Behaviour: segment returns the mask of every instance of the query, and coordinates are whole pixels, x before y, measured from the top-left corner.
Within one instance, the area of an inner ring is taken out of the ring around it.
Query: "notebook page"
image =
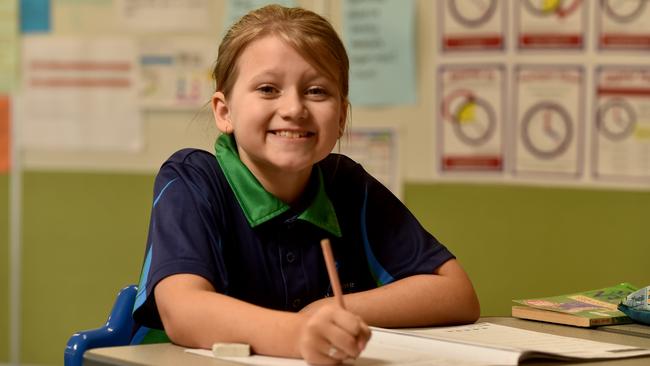
[[[513,347],[523,351],[533,351],[572,358],[594,359],[599,358],[620,358],[644,355],[650,355],[650,350],[636,347],[603,342],[599,342],[526,330],[489,323],[478,323],[469,325],[408,331],[413,333],[441,339],[452,340],[491,347],[509,348]]]
[[[452,366],[478,366],[494,364],[513,365],[517,364],[518,353],[505,355],[499,354],[497,358],[490,354],[492,350],[476,346],[478,352],[468,352],[468,346],[430,339],[422,337],[415,337],[407,335],[373,329],[373,334],[366,348],[358,359],[345,361],[343,365],[366,366],[374,365],[389,366],[395,365],[406,366],[429,366],[433,364]],[[309,366],[304,360],[256,355],[246,357],[219,357],[223,359],[247,365],[264,366]],[[186,352],[210,357],[214,357],[211,350],[193,349],[185,349]]]

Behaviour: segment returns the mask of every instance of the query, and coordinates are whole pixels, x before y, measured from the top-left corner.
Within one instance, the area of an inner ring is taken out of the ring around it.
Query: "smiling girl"
[[[406,327],[473,322],[479,317],[479,305],[470,281],[453,255],[420,225],[405,206],[357,163],[342,155],[330,153],[345,130],[348,107],[348,58],[343,45],[330,23],[319,15],[303,9],[268,6],[249,13],[231,27],[223,39],[214,71],[216,89],[211,102],[216,125],[223,134],[216,140],[216,156],[197,149],[180,150],[164,163],[157,177],[146,253],[134,315],[140,324],[164,330],[172,341],[183,346],[209,348],[216,342],[241,342],[250,344],[256,354],[303,358],[310,363],[331,364],[358,357],[371,336],[368,326]],[[345,295],[346,309],[339,307],[333,299],[319,242],[329,237]]]

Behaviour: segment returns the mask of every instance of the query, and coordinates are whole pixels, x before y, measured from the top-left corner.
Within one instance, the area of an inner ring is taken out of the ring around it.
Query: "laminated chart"
[[[520,66],[516,68],[514,94],[516,100],[515,107],[516,125],[515,130],[516,144],[514,173],[553,174],[560,176],[579,176],[582,171],[583,116],[584,96],[584,72],[580,66],[560,66],[547,65],[543,66]]]
[[[505,4],[505,0],[445,0],[438,3],[440,7],[439,13],[440,15],[439,22],[442,26],[442,32],[441,47],[443,51],[488,50],[504,50]]]
[[[398,138],[396,130],[391,128],[369,127],[353,127],[340,139],[339,150],[335,147],[333,152],[344,154],[362,165],[364,169],[389,189],[398,197],[401,197],[402,184],[400,171],[399,156]]]
[[[599,4],[597,16],[598,45],[599,49],[608,50],[650,50],[650,6],[648,6],[648,0],[602,0]]]
[[[146,108],[156,109],[199,108],[210,100],[213,91],[211,71],[212,64],[216,58],[217,51],[215,47],[216,43],[210,39],[201,39],[197,37],[168,37],[163,40],[147,40],[139,43],[141,82],[139,93],[141,105]]]
[[[33,36],[23,40],[22,55],[23,85],[20,134],[22,146],[35,150],[57,150],[77,151],[84,150],[133,152],[142,149],[142,132],[140,111],[137,102],[138,71],[135,42],[125,38],[100,38],[52,36]]]
[[[441,66],[439,73],[439,81],[441,92],[439,119],[437,125],[438,145],[440,160],[440,170],[445,171],[501,171],[503,167],[503,135],[504,69],[503,65],[467,66]]]
[[[517,47],[522,50],[527,49],[583,49],[584,45],[586,22],[586,4],[581,0],[516,0],[515,24],[518,36]]]
[[[595,115],[593,141],[594,146],[593,150],[594,178],[606,179],[611,178],[624,181],[650,181],[650,67],[608,66],[598,68],[595,75],[596,89],[596,111]]]

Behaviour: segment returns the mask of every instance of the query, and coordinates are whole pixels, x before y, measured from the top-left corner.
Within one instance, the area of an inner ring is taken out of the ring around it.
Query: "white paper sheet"
[[[158,0],[116,0],[115,4],[119,21],[124,26],[133,30],[159,32],[159,31],[206,30],[210,24],[210,0],[186,0],[182,1]]]
[[[174,37],[156,38],[140,42],[140,60],[141,78],[140,101],[142,106],[149,109],[173,109],[184,108],[194,110],[209,102],[213,92],[212,68],[217,56],[217,43],[211,38],[192,36],[194,37]]]
[[[479,323],[470,325],[453,327],[433,328],[412,332],[441,340],[459,341],[489,347],[497,347],[518,350],[522,352],[532,351],[572,358],[598,359],[599,358],[610,359],[628,357],[639,355],[650,355],[650,349],[643,349],[636,347],[588,340],[570,337],[560,336],[489,323]]]
[[[627,346],[553,335],[489,323],[478,323],[469,325],[406,331],[372,328],[372,336],[366,348],[358,360],[348,360],[344,364],[353,365],[393,365],[416,366],[439,364],[456,366],[467,365],[516,365],[528,355],[556,355],[548,358],[563,358],[606,359],[621,358],[642,355],[650,355],[650,350]],[[249,365],[277,366],[276,365],[300,366],[308,364],[301,360],[253,355],[249,357],[231,357],[223,359]],[[213,357],[212,351],[207,350],[186,349],[186,352]]]
[[[141,148],[141,130],[140,113],[137,101],[137,77],[136,48],[133,41],[125,39],[88,39],[72,37],[28,37],[23,40],[23,96],[21,104],[21,143],[26,148],[39,150],[80,150],[135,151]]]

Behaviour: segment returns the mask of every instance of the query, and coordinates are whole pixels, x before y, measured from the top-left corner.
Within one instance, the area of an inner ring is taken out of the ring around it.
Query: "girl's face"
[[[227,99],[221,92],[215,93],[212,104],[218,128],[225,133],[233,132],[237,141],[240,158],[255,176],[281,173],[292,174],[309,174],[312,166],[331,152],[344,128],[347,106],[342,100],[336,81],[329,79],[319,72],[291,47],[275,36],[268,36],[254,41],[247,46],[237,60],[238,76]]]

